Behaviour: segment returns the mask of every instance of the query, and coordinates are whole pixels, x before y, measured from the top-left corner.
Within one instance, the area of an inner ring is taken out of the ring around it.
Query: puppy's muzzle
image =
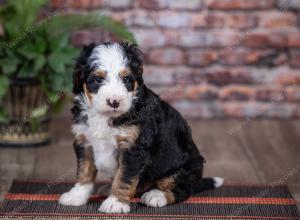
[[[120,101],[119,101],[115,99],[111,100],[112,99],[107,99],[106,101],[108,106],[109,106],[115,109],[119,107],[120,105]]]

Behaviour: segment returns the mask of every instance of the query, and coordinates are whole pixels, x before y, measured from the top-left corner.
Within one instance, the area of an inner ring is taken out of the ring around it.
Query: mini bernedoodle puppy
[[[93,190],[94,182],[98,171],[110,176],[113,181],[109,197],[103,201],[98,211],[106,213],[130,213],[130,200],[141,191],[141,202],[147,206],[160,207],[185,200],[193,194],[205,190],[220,187],[224,180],[218,177],[202,178],[204,159],[198,151],[192,137],[190,128],[187,123],[177,111],[152,91],[145,86],[143,79],[143,72],[142,53],[136,46],[125,43],[110,42],[98,45],[92,44],[85,47],[77,60],[73,76],[74,85],[73,90],[75,96],[72,111],[74,120],[73,131],[76,137],[74,144],[78,165],[78,183],[68,192],[60,196],[59,203],[65,205],[78,206],[86,204]]]

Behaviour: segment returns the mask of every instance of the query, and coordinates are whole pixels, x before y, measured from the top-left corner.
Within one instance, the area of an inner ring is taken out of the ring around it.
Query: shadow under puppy
[[[192,138],[191,131],[187,123],[176,110],[145,86],[142,76],[143,66],[140,50],[133,44],[112,42],[98,45],[93,44],[85,47],[78,58],[73,77],[74,83],[73,91],[75,95],[72,111],[74,119],[73,132],[76,137],[74,147],[78,163],[78,182],[70,191],[63,194],[59,200],[59,204],[77,206],[86,204],[92,192],[97,171],[102,172],[111,177],[113,181],[110,196],[101,204],[99,211],[107,213],[128,213],[130,209],[130,201],[138,191],[142,192],[141,202],[148,206],[160,207],[177,202],[183,201],[193,194],[201,191],[222,186],[223,178],[202,178],[204,158],[200,155]]]

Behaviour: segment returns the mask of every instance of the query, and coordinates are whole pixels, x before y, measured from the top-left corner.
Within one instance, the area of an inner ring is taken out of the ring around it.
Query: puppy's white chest
[[[118,150],[117,143],[114,136],[121,134],[120,129],[109,126],[107,122],[107,118],[97,116],[93,115],[89,115],[87,125],[75,125],[73,128],[73,132],[77,135],[83,134],[86,138],[87,144],[86,142],[86,147],[91,146],[93,147],[94,158],[94,162],[98,170],[112,178],[114,176],[118,166],[117,159],[118,161]]]

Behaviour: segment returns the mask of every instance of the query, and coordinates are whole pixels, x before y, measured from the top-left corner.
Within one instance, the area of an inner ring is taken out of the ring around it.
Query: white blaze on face
[[[120,115],[126,112],[130,109],[133,97],[132,96],[132,92],[128,92],[125,86],[120,77],[120,72],[126,68],[127,63],[127,59],[120,45],[116,43],[109,45],[102,45],[95,47],[90,57],[91,65],[95,71],[99,70],[104,71],[107,73],[106,77],[103,83],[99,88],[97,94],[92,94],[92,104],[95,109],[96,110],[102,113],[106,113],[116,115]],[[107,104],[107,100],[116,100],[120,103],[118,108],[114,109]]]

